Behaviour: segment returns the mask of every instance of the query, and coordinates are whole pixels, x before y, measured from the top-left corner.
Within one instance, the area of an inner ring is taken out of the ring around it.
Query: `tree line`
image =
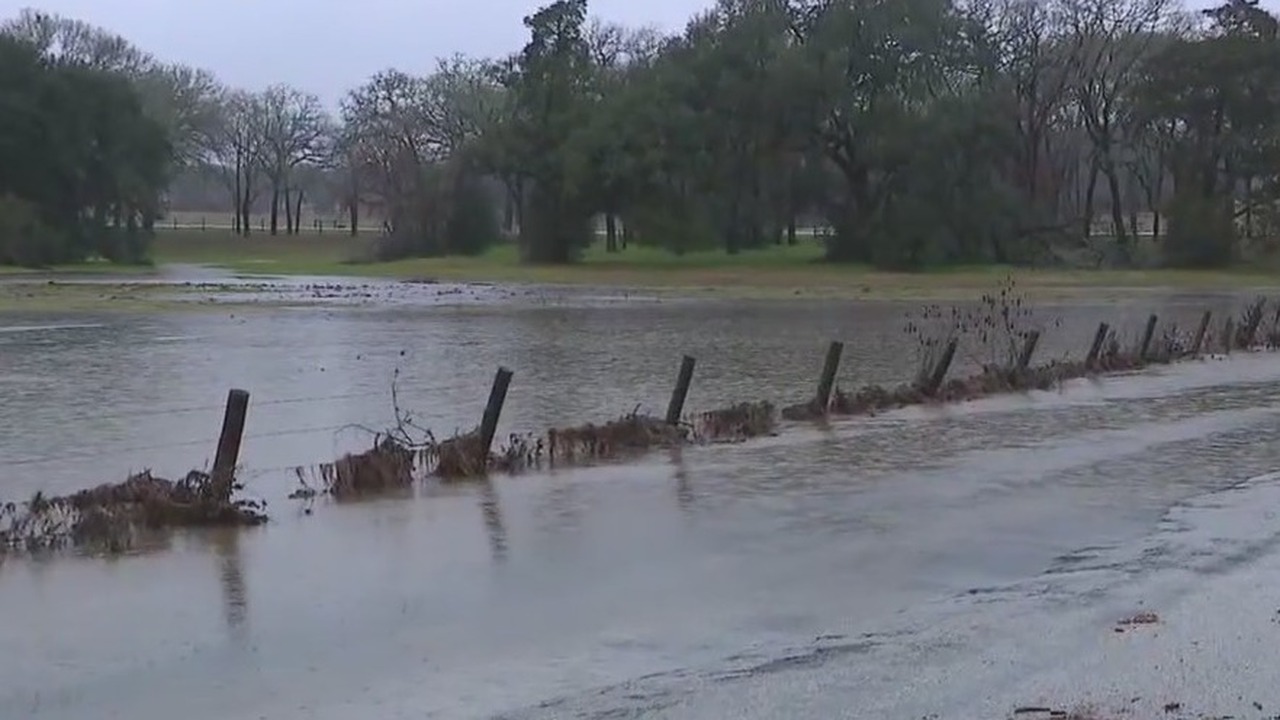
[[[314,96],[279,84],[257,93],[225,88],[208,72],[158,62],[116,37],[73,20],[26,11],[4,26],[4,52],[23,56],[30,73],[0,70],[0,101],[41,113],[86,148],[109,136],[115,154],[81,154],[25,140],[35,116],[0,121],[0,195],[57,230],[69,249],[103,251],[146,230],[163,208],[169,179],[197,171],[219,180],[239,232],[250,234],[250,209],[268,206],[271,232],[298,232],[307,191],[339,201],[354,233],[369,212],[384,225],[383,257],[476,253],[512,234],[526,262],[572,263],[602,230],[610,252],[638,242],[681,252],[718,247],[729,253],[799,241],[797,226],[821,224],[826,260],[907,269],[943,264],[1081,262],[1125,266],[1157,260],[1174,266],[1222,266],[1267,248],[1280,223],[1280,40],[1277,19],[1254,0],[1229,0],[1214,9],[1192,13],[1175,0],[719,0],[676,34],[618,26],[589,17],[586,0],[557,0],[523,19],[529,38],[520,52],[501,58],[446,57],[424,76],[387,69],[346,94],[335,116]],[[111,104],[110,111],[74,112],[45,99],[43,85],[93,83],[94,93],[67,92],[65,102]]]

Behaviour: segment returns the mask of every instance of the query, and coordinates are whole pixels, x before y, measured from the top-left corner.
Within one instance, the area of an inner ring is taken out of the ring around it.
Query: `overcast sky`
[[[342,94],[379,70],[393,66],[410,72],[430,70],[436,58],[459,52],[476,56],[497,56],[520,49],[527,37],[521,18],[547,2],[536,0],[0,0],[0,18],[12,17],[25,7],[78,18],[118,33],[159,58],[207,68],[231,85],[257,90],[275,82],[285,82],[320,95],[328,104],[335,104]],[[692,15],[711,4],[711,0],[589,0],[592,15],[630,25],[652,25],[679,30]]]
[[[333,107],[342,95],[377,71],[391,67],[417,73],[432,69],[436,58],[458,53],[489,57],[519,50],[527,36],[520,20],[548,0],[0,0],[0,18],[8,18],[25,6],[77,18],[114,31],[163,60],[180,62],[213,70],[226,84],[256,90],[281,81],[318,95]],[[631,26],[654,25],[665,30],[680,30],[691,16],[712,4],[712,0],[589,0],[592,15]],[[1219,0],[1187,0],[1188,7],[1207,7]],[[1274,12],[1280,8],[1280,0],[1264,0],[1261,4]]]

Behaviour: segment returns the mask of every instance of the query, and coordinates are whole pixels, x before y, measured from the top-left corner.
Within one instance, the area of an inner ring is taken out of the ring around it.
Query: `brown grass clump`
[[[1232,348],[1243,350],[1250,349],[1257,343],[1257,335],[1265,313],[1266,298],[1259,297],[1245,308],[1235,326],[1235,335],[1231,340]]]
[[[449,479],[476,477],[482,476],[487,473],[489,466],[489,459],[487,451],[481,447],[479,429],[456,436],[436,444],[426,451],[423,456],[430,473]]]
[[[773,434],[777,424],[775,407],[767,401],[754,403],[742,403],[729,407],[702,413],[697,419],[693,428],[693,437],[700,442],[738,442],[757,437]]]
[[[669,425],[662,419],[634,411],[616,420],[601,425],[589,424],[571,428],[553,429],[547,432],[547,445],[550,461],[554,464],[573,464],[638,454],[657,448],[672,447],[684,444],[690,439],[688,427]]]
[[[373,447],[362,453],[345,455],[335,462],[318,465],[318,474],[325,492],[339,499],[349,498],[411,486],[414,480],[415,451],[388,435],[375,436]],[[303,486],[309,489],[305,479],[305,470],[299,467],[296,471]],[[303,492],[294,494],[300,497],[305,496]]]
[[[193,471],[177,482],[152,476],[148,470],[117,484],[106,484],[67,496],[50,498],[38,493],[26,504],[9,503],[0,508],[0,550],[24,549],[30,551],[55,549],[66,546],[84,546],[114,552],[128,550],[140,530],[162,530],[182,527],[251,526],[267,522],[262,503],[249,500],[232,500],[232,494],[244,488],[232,478],[218,482],[205,473]]]

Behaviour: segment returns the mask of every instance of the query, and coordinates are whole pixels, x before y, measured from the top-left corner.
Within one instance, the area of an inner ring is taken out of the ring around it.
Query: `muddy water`
[[[834,717],[833,708],[866,708],[858,717],[922,716],[964,697],[987,697],[977,679],[1008,682],[960,661],[978,654],[971,626],[993,599],[1015,598],[1052,627],[1056,606],[1103,602],[1095,584],[1069,577],[1080,566],[1107,566],[1135,583],[1177,557],[1099,560],[1145,546],[1172,506],[1280,467],[1280,360],[1263,355],[1191,364],[1044,393],[839,422],[826,429],[789,427],[777,439],[649,457],[643,463],[494,481],[486,486],[421,489],[416,498],[304,509],[288,500],[288,465],[324,459],[365,439],[342,425],[388,423],[390,378],[399,369],[400,402],[436,429],[471,425],[479,414],[494,365],[516,369],[504,425],[514,431],[662,406],[681,352],[700,358],[691,406],[710,407],[733,399],[801,399],[810,391],[828,337],[849,341],[841,383],[896,380],[910,374],[912,348],[900,330],[903,307],[887,303],[638,303],[602,308],[562,301],[542,306],[497,305],[363,310],[316,308],[134,317],[7,317],[0,335],[0,467],[5,498],[117,479],[132,467],[179,472],[208,458],[227,387],[246,387],[254,394],[244,458],[252,490],[269,499],[276,523],[252,533],[180,535],[163,548],[120,559],[6,560],[0,577],[0,717],[100,718],[395,717],[738,716],[747,697],[758,716]],[[1142,303],[1060,306],[1063,324],[1046,335],[1044,353],[1080,352],[1098,319],[1112,319],[1134,334],[1150,310],[1192,322],[1211,299],[1150,298]],[[799,700],[816,680],[828,689],[810,711]],[[905,696],[900,690],[919,675],[935,683]],[[1179,549],[1196,558],[1215,551],[1211,537],[1204,548]]]

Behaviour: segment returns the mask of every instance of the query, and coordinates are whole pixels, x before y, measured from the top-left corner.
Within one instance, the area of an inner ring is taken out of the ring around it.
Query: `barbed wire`
[[[100,449],[69,453],[61,453],[3,461],[5,466],[29,466],[90,459],[99,459],[105,456],[112,457],[129,453],[164,450],[207,445],[213,448],[216,444],[216,434],[202,439],[119,448]],[[242,443],[252,440],[325,433],[347,430],[371,432],[360,424],[349,423],[278,430],[247,434],[242,437]]]
[[[390,398],[390,388],[383,390],[374,390],[325,395],[259,400],[251,400],[251,408],[273,407],[339,401],[344,400],[372,398],[384,395]],[[90,417],[102,420],[122,420],[152,417],[165,417],[182,414],[223,411],[225,404],[207,404],[209,405],[185,406],[174,408],[152,409],[103,413],[94,411]],[[440,385],[401,386],[400,392],[430,391],[441,389]]]

